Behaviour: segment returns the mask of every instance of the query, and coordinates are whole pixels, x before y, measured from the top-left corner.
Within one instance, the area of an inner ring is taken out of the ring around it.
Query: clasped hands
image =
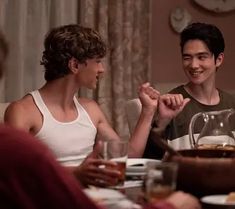
[[[160,127],[165,128],[171,120],[179,114],[190,100],[189,98],[183,98],[182,94],[169,94],[171,93],[161,95],[160,92],[155,89],[148,82],[143,84],[139,87],[139,93],[138,91],[140,102],[141,100],[142,107],[142,111],[148,112],[148,113],[157,115],[156,116],[156,122],[159,128]]]

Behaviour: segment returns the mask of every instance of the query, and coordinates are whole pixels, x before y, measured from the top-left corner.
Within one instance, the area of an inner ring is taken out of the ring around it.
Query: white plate
[[[160,160],[151,159],[143,158],[128,158],[127,162],[126,175],[133,175],[140,176],[145,175],[146,171],[146,166],[147,162],[160,162]]]
[[[103,201],[113,199],[111,200],[117,199],[121,199],[126,197],[121,193],[116,190],[111,189],[99,188],[93,187],[95,188],[91,187],[93,188],[84,189],[85,193],[92,199],[96,201]]]
[[[228,195],[209,195],[211,196],[206,196],[201,198],[201,202],[212,205],[218,205],[231,206],[235,206],[235,202],[228,203],[227,204],[226,199]]]
[[[133,188],[142,186],[143,182],[143,180],[126,180],[124,183],[124,185],[120,185],[114,186],[109,187],[109,188],[114,189],[122,189]]]
[[[104,206],[104,208],[115,209],[125,209],[129,208],[136,209],[141,209],[142,207],[126,198],[127,197],[120,192],[116,190],[111,189],[99,188],[93,187],[84,190],[87,195],[95,202],[100,205]]]

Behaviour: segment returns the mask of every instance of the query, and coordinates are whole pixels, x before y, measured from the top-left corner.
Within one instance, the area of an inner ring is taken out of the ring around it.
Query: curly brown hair
[[[50,81],[67,75],[70,71],[68,67],[68,63],[71,58],[75,58],[81,63],[85,63],[87,59],[98,58],[103,58],[106,53],[106,45],[100,36],[98,32],[90,28],[83,27],[74,23],[69,25],[65,25],[60,27],[54,28],[48,33],[45,39],[44,44],[45,49],[43,53],[41,64],[45,66],[45,72],[44,76],[46,81]]]

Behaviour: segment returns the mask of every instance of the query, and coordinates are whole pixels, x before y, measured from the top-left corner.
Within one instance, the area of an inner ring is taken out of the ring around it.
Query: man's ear
[[[68,65],[68,67],[72,73],[76,74],[79,70],[79,63],[77,59],[73,57],[69,60]]]
[[[215,62],[217,68],[223,63],[224,57],[224,53],[220,53],[217,58]]]

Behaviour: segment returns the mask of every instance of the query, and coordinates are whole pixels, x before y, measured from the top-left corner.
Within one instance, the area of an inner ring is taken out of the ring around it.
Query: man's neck
[[[220,100],[219,93],[214,84],[210,85],[196,85],[191,83],[187,83],[184,87],[187,92],[195,99],[201,103],[207,105],[214,105],[218,104]]]
[[[68,82],[64,79],[56,79],[56,80],[48,82],[39,90],[42,96],[45,99],[53,103],[59,104],[65,107],[69,105],[73,104],[73,98],[75,94],[78,90],[79,89],[74,87],[71,82]]]

